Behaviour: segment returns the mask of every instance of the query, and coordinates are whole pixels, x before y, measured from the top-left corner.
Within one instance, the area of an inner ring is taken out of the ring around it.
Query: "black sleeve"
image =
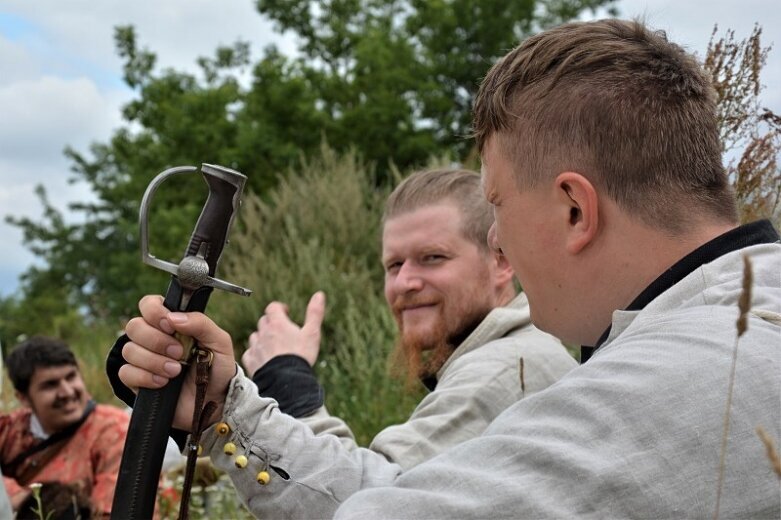
[[[311,414],[324,404],[324,392],[308,362],[297,355],[281,355],[273,358],[254,373],[252,379],[258,387],[260,396],[273,398],[278,402],[280,411],[297,418]]]
[[[106,371],[110,384],[115,395],[117,397],[130,407],[133,407],[135,399],[135,394],[127,387],[123,384],[118,375],[119,370],[126,362],[122,355],[122,350],[124,346],[129,340],[128,335],[121,335],[117,340],[110,350],[106,360]]]
[[[120,368],[127,363],[122,354],[122,350],[124,346],[129,340],[128,335],[122,335],[115,343],[110,350],[106,360],[106,372],[111,386],[115,396],[132,408],[135,401],[135,395],[119,378],[118,373]],[[186,431],[171,427],[169,434],[176,442],[180,449],[184,449],[188,433]]]

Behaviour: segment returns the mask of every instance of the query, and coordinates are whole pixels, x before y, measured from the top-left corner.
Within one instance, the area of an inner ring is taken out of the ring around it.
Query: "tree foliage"
[[[248,176],[248,189],[264,198],[288,169],[304,157],[315,156],[324,140],[340,153],[354,148],[373,167],[373,183],[387,186],[392,164],[404,169],[425,163],[428,157],[448,152],[461,159],[469,153],[469,111],[473,93],[491,62],[536,28],[573,18],[584,10],[611,5],[612,0],[432,0],[317,0],[257,0],[258,11],[274,20],[280,30],[294,31],[301,43],[299,57],[287,57],[271,46],[253,63],[246,41],[216,49],[214,56],[197,58],[198,74],[156,67],[156,54],[142,46],[133,27],[116,27],[115,40],[125,82],[137,96],[123,107],[124,124],[106,142],[94,143],[86,154],[68,147],[74,182],[87,183],[94,191],[95,201],[71,204],[77,223],[67,223],[40,193],[46,213],[42,221],[11,217],[9,221],[23,229],[26,245],[41,259],[41,266],[29,269],[22,280],[20,304],[47,296],[38,289],[47,286],[61,288],[64,313],[75,309],[96,320],[122,319],[134,314],[139,295],[164,289],[165,276],[140,265],[136,215],[144,189],[155,174],[171,166],[214,163],[232,167]],[[206,193],[202,183],[193,176],[158,192],[151,211],[152,252],[160,258],[180,259]]]

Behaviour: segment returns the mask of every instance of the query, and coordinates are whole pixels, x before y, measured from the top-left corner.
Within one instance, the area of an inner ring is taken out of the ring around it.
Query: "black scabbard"
[[[152,518],[157,495],[159,478],[177,403],[189,365],[185,365],[179,375],[171,380],[162,389],[140,389],[134,404],[126,442],[123,453],[112,509],[112,519],[146,520]],[[212,291],[212,287],[203,287],[192,293],[186,312],[203,311]],[[165,307],[178,312],[183,291],[176,278],[172,278],[164,303]]]

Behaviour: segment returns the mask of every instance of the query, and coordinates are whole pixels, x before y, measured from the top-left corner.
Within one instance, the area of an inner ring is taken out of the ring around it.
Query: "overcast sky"
[[[284,52],[294,52],[295,40],[274,33],[271,24],[256,13],[253,0],[158,0],[154,2],[130,2],[115,0],[0,0],[0,295],[12,294],[18,286],[18,277],[34,259],[22,245],[22,233],[4,222],[4,215],[40,217],[42,208],[34,194],[35,184],[44,184],[54,206],[64,210],[68,203],[90,198],[88,186],[68,184],[69,164],[61,153],[66,145],[86,153],[90,142],[106,142],[121,123],[120,107],[135,95],[122,82],[121,60],[114,53],[113,26],[134,24],[141,44],[158,54],[158,66],[195,71],[195,58],[212,55],[217,45],[228,45],[240,38],[251,42],[254,58],[260,57],[262,47],[274,41]],[[673,40],[703,55],[714,24],[735,30],[738,38],[748,37],[756,21],[764,27],[763,45],[781,46],[781,13],[774,0],[620,0],[618,4],[622,16],[644,16],[649,25],[666,30]],[[772,51],[762,79],[767,88],[762,96],[763,104],[781,114],[781,49]]]

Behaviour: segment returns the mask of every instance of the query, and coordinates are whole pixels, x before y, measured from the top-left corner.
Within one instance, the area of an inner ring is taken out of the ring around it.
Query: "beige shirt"
[[[232,380],[223,418],[231,427],[230,434],[218,439],[213,428],[206,431],[203,444],[215,465],[229,473],[243,501],[255,515],[264,517],[323,518],[332,516],[337,506],[354,492],[383,482],[457,444],[480,435],[492,420],[510,405],[551,385],[577,365],[559,341],[530,325],[528,302],[522,294],[506,307],[494,309],[454,352],[439,372],[437,388],[426,396],[405,423],[387,428],[376,436],[368,449],[357,446],[347,425],[340,419],[329,415],[324,408],[301,421],[280,413],[274,400],[258,397],[255,385],[241,374]],[[236,469],[232,458],[221,451],[227,440],[239,446],[238,453],[251,452],[249,468]],[[263,488],[255,481],[256,473],[265,467],[266,461],[291,476],[287,481],[270,469],[272,481]]]

